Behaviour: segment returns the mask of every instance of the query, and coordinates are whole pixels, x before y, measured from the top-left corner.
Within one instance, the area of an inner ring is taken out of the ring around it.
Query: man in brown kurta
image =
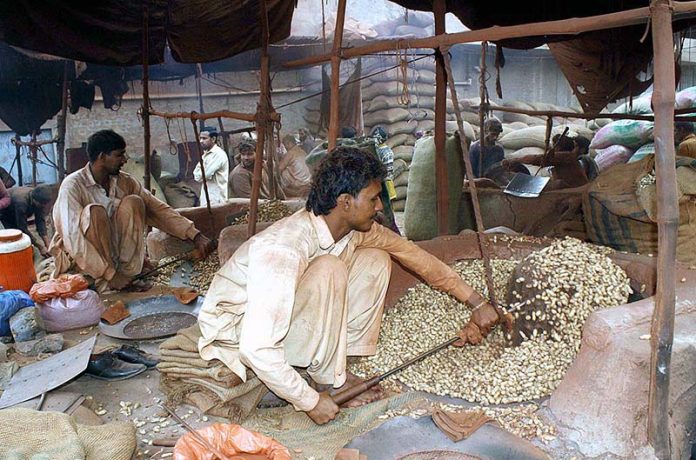
[[[677,122],[675,125],[675,141],[678,146],[676,155],[680,156],[684,156],[692,158],[696,158],[696,134],[694,134],[694,127],[692,123],[688,122]]]
[[[238,147],[239,151],[239,164],[231,171],[229,180],[232,196],[240,198],[247,198],[251,197],[253,173],[255,161],[256,140],[248,139],[241,142]],[[270,197],[269,178],[264,165],[262,172],[262,181],[260,191],[260,198],[266,199]]]
[[[55,258],[54,276],[70,271],[78,271],[93,278],[98,290],[121,289],[129,285],[142,270],[145,259],[144,233],[147,226],[152,226],[181,239],[193,242],[200,257],[206,257],[213,249],[213,243],[195,228],[194,224],[151,194],[133,176],[120,171],[127,161],[125,140],[111,129],[95,132],[88,140],[87,147],[89,163],[83,168],[71,174],[62,182],[53,211],[53,217],[56,231],[48,250]]]

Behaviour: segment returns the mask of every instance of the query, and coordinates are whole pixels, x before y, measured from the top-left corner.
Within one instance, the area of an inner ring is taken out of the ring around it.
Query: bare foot
[[[154,286],[153,282],[142,280],[133,280],[130,284],[126,286],[125,290],[129,292],[145,292],[150,290]]]
[[[141,274],[148,272],[154,269],[155,267],[156,266],[152,263],[148,257],[146,257],[143,262],[142,271],[141,269]]]
[[[381,399],[385,396],[384,389],[379,384],[375,386],[357,396],[351,400],[341,405],[342,408],[359,407]],[[330,390],[330,394],[335,394],[341,391],[359,384],[365,381],[365,380],[347,371],[347,376],[345,384],[339,388]]]

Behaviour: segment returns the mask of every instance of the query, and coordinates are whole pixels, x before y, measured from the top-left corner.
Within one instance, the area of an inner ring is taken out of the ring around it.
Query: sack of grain
[[[401,175],[406,172],[407,174],[409,167],[408,163],[405,160],[401,159],[395,159],[393,163],[393,175],[395,178]]]
[[[614,145],[603,149],[598,149],[594,159],[600,172],[604,171],[612,166],[625,163],[630,159],[634,152],[634,150],[621,145]]]
[[[686,108],[690,108],[696,106],[696,87],[689,87],[677,93],[675,99],[675,108],[680,109]]]
[[[647,143],[639,148],[630,158],[626,163],[632,163],[640,161],[646,157],[654,155],[655,151],[655,147],[654,143]]]
[[[381,95],[388,96],[394,96],[401,95],[403,90],[402,84],[395,82],[375,82],[362,89],[363,99],[370,99],[375,98]],[[432,84],[426,83],[413,83],[408,86],[409,95],[430,96],[435,96],[435,88]]]
[[[399,185],[401,186],[396,186],[396,200],[402,200],[406,199],[407,193],[407,185]]]
[[[471,124],[465,121],[463,123],[464,132],[464,136],[471,142],[477,139],[477,134],[478,130],[474,130]],[[446,121],[446,130],[449,134],[458,131],[458,125],[457,121]]]
[[[508,153],[506,149],[505,158],[508,159],[514,159],[526,156],[533,155],[543,155],[545,151],[544,148],[536,147],[526,147],[519,149],[509,153]]]
[[[409,136],[406,134],[398,134],[390,137],[389,137],[385,143],[392,149],[397,146],[402,145],[408,140]]]
[[[589,147],[596,149],[606,148],[612,145],[623,145],[630,148],[636,148],[652,140],[653,134],[653,122],[634,120],[617,120],[601,128],[595,135]]]
[[[392,208],[394,212],[403,212],[405,208],[406,199],[402,199],[400,200],[394,200],[391,202]]]
[[[368,113],[364,115],[364,121],[365,125],[375,126],[378,125],[390,125],[399,121],[405,120],[410,117],[409,111],[404,108],[398,108],[394,108],[384,109]]]
[[[389,126],[388,129],[389,134],[393,136],[399,134],[411,134],[415,133],[418,126],[418,123],[414,120],[409,121],[400,121]]]
[[[438,235],[436,208],[435,171],[435,163],[436,153],[434,136],[427,136],[418,140],[409,172],[404,222],[406,236],[412,240],[424,240],[433,238]],[[447,161],[449,212],[449,224],[448,233],[455,234],[459,231],[457,217],[462,193],[463,171],[460,140],[458,135],[447,135],[445,147],[445,153]]]
[[[408,170],[404,170],[400,175],[395,178],[394,183],[395,187],[403,186],[407,186],[408,182],[409,172]]]
[[[534,147],[545,148],[545,140],[546,126],[534,126],[513,131],[499,138],[499,143],[502,144],[504,148],[518,150],[527,147]]]
[[[652,114],[651,99],[652,95],[653,94],[649,93],[633,99],[632,104],[631,104],[630,100],[620,105],[613,110],[612,109],[612,113],[617,114]]]
[[[403,146],[398,146],[392,149],[394,153],[394,160],[399,159],[403,160],[409,164],[412,160],[414,150],[414,146],[401,145]]]

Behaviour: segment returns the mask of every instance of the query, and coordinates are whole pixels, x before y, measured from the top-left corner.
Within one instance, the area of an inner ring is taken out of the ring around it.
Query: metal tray
[[[126,340],[150,340],[168,337],[176,334],[178,330],[191,326],[196,322],[204,297],[200,296],[188,306],[179,302],[174,295],[159,295],[131,301],[125,305],[131,316],[115,324],[110,325],[102,320],[99,325],[100,331],[110,337]]]

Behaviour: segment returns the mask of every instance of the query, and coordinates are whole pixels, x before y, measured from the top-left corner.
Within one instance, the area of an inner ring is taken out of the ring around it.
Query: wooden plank
[[[330,110],[329,116],[328,139],[328,150],[331,151],[336,147],[336,140],[338,136],[339,128],[340,92],[340,67],[341,59],[340,54],[342,43],[346,5],[346,0],[339,0],[333,40],[333,44],[331,62]]]

